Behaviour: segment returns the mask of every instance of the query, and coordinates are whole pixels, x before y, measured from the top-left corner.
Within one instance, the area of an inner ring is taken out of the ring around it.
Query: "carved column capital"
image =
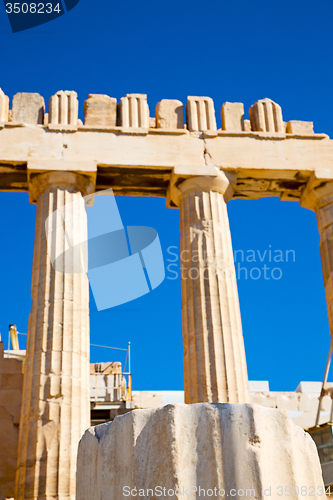
[[[66,171],[68,172],[60,171],[51,171],[42,173],[36,172],[30,172],[29,179],[29,197],[31,203],[37,203],[39,197],[46,189],[51,187],[64,188],[73,192],[80,192],[84,196],[91,194],[95,191],[94,183],[90,177],[80,173]]]
[[[175,166],[172,174],[167,195],[167,203],[170,208],[175,207],[179,208],[181,200],[185,194],[193,192],[202,192],[207,191],[218,192],[223,195],[225,202],[227,202],[232,198],[234,191],[234,186],[236,183],[236,175],[233,173],[223,171],[214,166]]]
[[[333,202],[333,172],[327,171],[315,171],[311,176],[305,189],[300,199],[300,205],[304,207],[312,210],[316,212],[323,207]]]

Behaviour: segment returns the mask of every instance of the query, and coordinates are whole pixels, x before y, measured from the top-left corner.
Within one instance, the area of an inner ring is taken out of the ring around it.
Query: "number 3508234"
[[[6,10],[7,14],[16,13],[20,13],[27,14],[25,13],[36,14],[49,14],[54,12],[61,13],[61,8],[59,3],[53,7],[53,3],[45,3],[47,4],[41,3],[6,3]]]

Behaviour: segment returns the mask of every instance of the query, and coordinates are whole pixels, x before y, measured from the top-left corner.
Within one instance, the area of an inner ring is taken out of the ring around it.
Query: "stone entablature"
[[[164,99],[156,105],[156,118],[150,117],[146,94],[128,94],[117,103],[116,99],[105,95],[91,94],[85,102],[85,116],[84,125],[78,118],[78,95],[72,91],[60,91],[50,98],[49,113],[45,113],[44,99],[38,94],[20,93],[13,97],[13,109],[9,109],[9,98],[0,91],[0,191],[28,191],[30,172],[50,170],[70,170],[93,177],[97,190],[112,187],[116,194],[133,196],[137,195],[160,196],[165,197],[172,174],[179,165],[187,170],[183,174],[184,178],[198,175],[197,168],[202,168],[201,175],[207,175],[206,168],[212,166],[237,174],[233,198],[255,199],[267,196],[278,196],[283,200],[298,200],[313,172],[320,168],[325,179],[333,175],[333,143],[326,134],[314,134],[312,122],[283,121],[281,107],[269,99],[258,100],[250,109],[250,120],[244,119],[244,107],[242,103],[224,103],[221,110],[222,128],[217,130],[213,99],[206,97],[189,97],[185,107],[180,101]],[[185,113],[187,125],[183,125]],[[129,175],[123,176],[124,168]]]

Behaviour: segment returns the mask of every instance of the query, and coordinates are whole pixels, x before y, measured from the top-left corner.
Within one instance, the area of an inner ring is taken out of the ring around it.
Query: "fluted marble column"
[[[300,200],[301,206],[315,211],[317,217],[318,229],[320,236],[320,250],[323,276],[326,298],[329,323],[331,335],[333,338],[333,181],[321,181],[313,176],[312,177]]]
[[[177,186],[180,212],[181,242],[181,274],[184,363],[185,403],[211,402],[246,403],[249,399],[247,370],[232,246],[226,203],[232,195],[232,187],[224,173],[220,172],[217,177],[196,177],[186,180]]]
[[[68,272],[77,257],[71,249],[71,241],[87,239],[87,220],[82,196],[91,190],[90,181],[83,176],[67,172],[55,173],[37,175],[34,179],[34,188],[38,193],[35,239],[32,280],[32,308],[29,321],[22,406],[20,425],[18,466],[16,482],[16,500],[45,499],[74,500],[77,445],[82,433],[90,425],[89,410],[89,288],[86,273]],[[58,255],[67,250],[64,258],[58,259],[56,270],[52,267],[47,245],[45,223],[47,217],[62,206],[63,212],[52,219],[47,229],[48,235],[51,239],[51,254]]]

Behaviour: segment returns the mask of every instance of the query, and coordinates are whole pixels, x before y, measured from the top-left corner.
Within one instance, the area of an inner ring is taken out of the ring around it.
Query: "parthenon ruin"
[[[19,93],[14,96],[11,111],[8,97],[0,91],[0,191],[29,192],[30,203],[37,203],[35,242],[31,291],[33,300],[29,324],[20,429],[16,500],[50,498],[62,500],[75,498],[75,472],[78,441],[89,424],[89,303],[87,275],[54,271],[46,245],[45,222],[50,214],[74,200],[110,187],[117,196],[164,196],[168,207],[180,209],[181,249],[188,251],[190,266],[197,266],[199,280],[182,280],[182,301],[185,403],[249,403],[248,380],[237,287],[226,203],[232,198],[253,199],[269,196],[279,196],[281,200],[299,201],[302,206],[315,211],[317,215],[327,305],[331,334],[333,329],[333,141],[325,134],[314,133],[312,122],[283,121],[281,106],[268,99],[259,100],[250,109],[250,120],[244,119],[244,106],[240,103],[224,103],[221,110],[222,129],[217,129],[214,102],[208,97],[188,97],[185,109],[180,101],[164,99],[157,104],[154,118],[150,116],[146,94],[128,94],[119,101],[106,95],[89,95],[84,107],[84,123],[78,119],[78,95],[72,91],[61,91],[50,98],[47,114],[43,98],[38,94]],[[52,241],[55,248],[68,250],[61,232],[54,231]],[[83,222],[69,231],[85,236],[88,229]],[[195,261],[190,258],[193,252],[202,257]]]

